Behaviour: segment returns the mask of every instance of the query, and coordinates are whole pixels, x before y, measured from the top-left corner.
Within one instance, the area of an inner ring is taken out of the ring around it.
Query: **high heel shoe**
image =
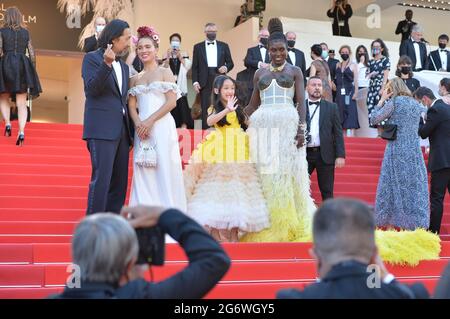
[[[18,138],[16,142],[16,146],[23,146],[25,137],[24,138],[24,134],[20,134],[18,137]]]
[[[9,137],[10,137],[12,132],[11,127],[11,125],[6,125],[4,133],[4,136]]]

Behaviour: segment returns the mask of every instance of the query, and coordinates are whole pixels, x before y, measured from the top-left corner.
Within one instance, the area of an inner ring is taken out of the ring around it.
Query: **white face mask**
[[[171,41],[171,45],[173,49],[179,49],[180,47],[180,42],[178,41]]]
[[[96,26],[96,32],[99,34],[104,30],[105,26],[101,25],[97,25],[99,26]]]

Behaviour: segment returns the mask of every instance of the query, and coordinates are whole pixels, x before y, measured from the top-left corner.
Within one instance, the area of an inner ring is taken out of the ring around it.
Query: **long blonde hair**
[[[412,93],[411,92],[403,80],[403,79],[397,77],[392,79],[388,82],[388,86],[390,87],[391,92],[393,92],[392,98],[394,98],[400,96],[407,96],[412,97]]]
[[[20,29],[21,28],[26,28],[26,26],[24,22],[23,21],[23,16],[19,9],[15,6],[6,9],[5,17],[5,21],[3,27],[8,28],[9,28],[16,31]]]

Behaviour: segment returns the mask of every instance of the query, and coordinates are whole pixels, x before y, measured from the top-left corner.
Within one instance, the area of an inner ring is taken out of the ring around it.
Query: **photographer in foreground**
[[[110,298],[125,299],[192,299],[204,297],[218,282],[226,273],[230,265],[230,259],[218,243],[210,236],[204,230],[201,226],[178,210],[139,206],[133,208],[125,207],[122,211],[123,217],[111,214],[98,214],[87,217],[76,228],[72,243],[72,253],[73,263],[81,268],[81,288],[66,288],[63,293],[55,298],[68,299],[106,299]],[[184,269],[166,280],[156,283],[148,282],[143,279],[139,278],[136,264],[138,257],[139,247],[135,229],[149,228],[155,226],[161,230],[162,236],[168,234],[181,244],[189,260],[189,265]]]

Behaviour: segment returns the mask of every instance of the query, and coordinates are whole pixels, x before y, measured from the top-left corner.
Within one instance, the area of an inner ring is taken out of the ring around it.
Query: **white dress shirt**
[[[421,69],[423,68],[421,60],[420,48],[419,43],[415,42],[413,44],[415,50],[416,62],[416,69]]]
[[[116,75],[120,93],[122,94],[122,87],[123,83],[122,72],[122,68],[119,61],[114,61],[112,64],[113,69]],[[126,113],[125,109],[123,107],[122,112],[124,116]]]
[[[265,59],[267,51],[267,50],[264,46],[260,46],[260,51],[262,59],[262,61],[258,62],[258,68],[261,68],[261,64],[264,63],[265,63]]]
[[[122,86],[123,82],[122,75],[122,69],[120,63],[121,62],[115,61],[112,64],[112,66],[116,75],[117,79],[117,81],[119,88],[121,94],[122,92]]]
[[[217,41],[205,41],[206,52],[207,58],[208,67],[211,68],[217,68],[218,66],[218,56]],[[213,42],[212,43],[214,44],[207,44],[209,43]]]
[[[447,50],[443,50],[439,49],[439,53],[442,65],[442,69],[446,71],[447,69],[448,58],[448,54]]]
[[[311,138],[310,142],[308,143],[308,147],[319,147],[320,145],[320,131],[319,127],[320,113],[320,100],[312,103],[317,103],[317,110],[314,115],[314,116],[311,121],[310,126],[310,130],[309,134]],[[316,109],[316,105],[309,105],[309,102],[313,102],[309,100],[308,99],[309,116],[312,117],[314,112]]]
[[[295,67],[296,63],[296,55],[294,51],[288,51],[289,56],[292,63],[292,65],[294,65]]]

